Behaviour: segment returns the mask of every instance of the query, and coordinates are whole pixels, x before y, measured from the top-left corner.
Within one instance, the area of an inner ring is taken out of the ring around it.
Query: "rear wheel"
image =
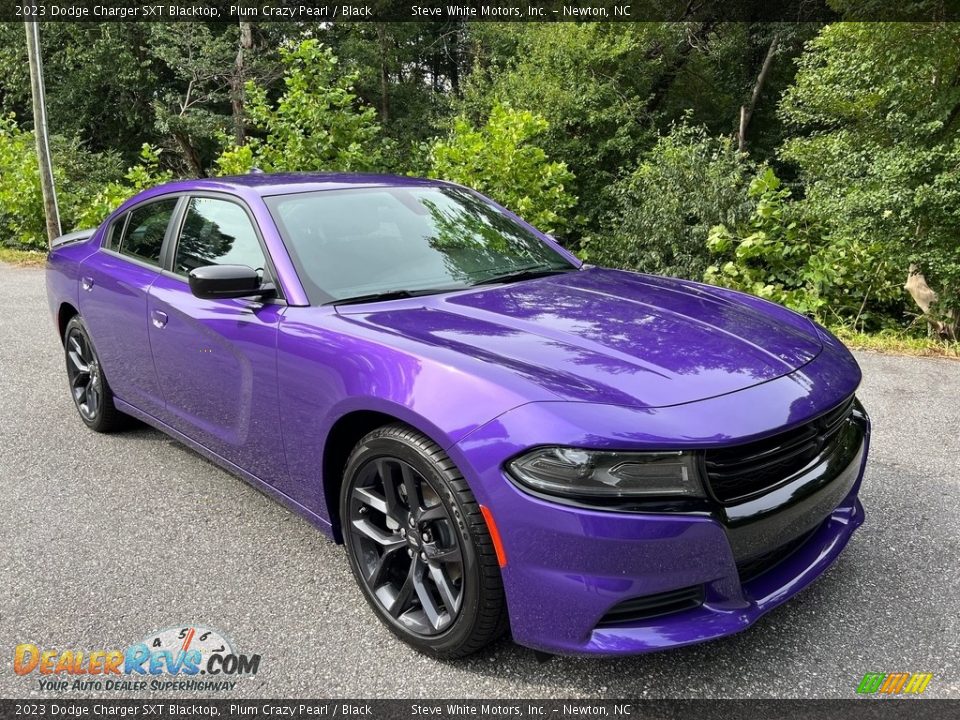
[[[97,432],[110,432],[126,427],[129,417],[116,410],[113,401],[113,394],[103,374],[97,354],[83,320],[78,314],[68,322],[64,335],[66,366],[70,392],[81,418],[86,425]]]
[[[502,582],[496,556],[480,508],[460,473],[446,454],[428,438],[406,426],[397,424],[377,429],[362,439],[348,459],[341,496],[341,513],[345,543],[352,570],[369,604],[393,633],[417,649],[439,657],[462,657],[480,649],[504,633],[507,621]]]

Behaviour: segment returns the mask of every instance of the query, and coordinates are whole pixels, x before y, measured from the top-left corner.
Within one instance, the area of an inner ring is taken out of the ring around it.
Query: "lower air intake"
[[[598,628],[628,624],[699,607],[704,601],[704,588],[702,584],[672,591],[629,599],[618,604],[605,614],[598,624]]]

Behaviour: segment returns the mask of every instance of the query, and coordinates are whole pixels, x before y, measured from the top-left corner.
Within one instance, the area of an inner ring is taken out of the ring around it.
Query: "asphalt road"
[[[838,562],[813,586],[742,634],[704,645],[635,658],[612,660],[557,658],[546,664],[507,640],[469,661],[437,662],[414,653],[377,624],[354,585],[342,548],[327,541],[304,520],[160,433],[144,428],[113,436],[93,434],[82,425],[67,393],[61,351],[47,310],[42,271],[0,267],[0,697],[41,696],[36,677],[16,677],[11,664],[15,644],[29,641],[48,648],[122,648],[161,628],[198,623],[222,630],[244,652],[262,654],[259,674],[239,682],[231,696],[286,697],[562,698],[625,697],[852,697],[863,672],[933,672],[928,696],[960,698],[960,362],[858,354],[865,376],[860,395],[875,421],[872,455],[861,496],[869,517]]]

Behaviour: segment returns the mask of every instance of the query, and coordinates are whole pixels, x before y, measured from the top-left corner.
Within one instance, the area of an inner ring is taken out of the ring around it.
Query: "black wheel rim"
[[[66,341],[67,369],[71,393],[79,411],[84,418],[89,421],[95,420],[99,411],[102,394],[102,377],[97,359],[89,340],[83,332],[75,328],[68,333]]]
[[[385,457],[370,461],[360,469],[349,500],[351,549],[363,582],[386,614],[403,629],[420,636],[436,636],[447,630],[456,619],[462,606],[464,587],[463,553],[455,525],[435,488],[412,466],[397,458]]]

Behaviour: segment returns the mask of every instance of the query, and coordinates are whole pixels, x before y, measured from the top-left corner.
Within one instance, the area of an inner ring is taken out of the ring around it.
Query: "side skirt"
[[[230,473],[242,479],[259,491],[269,496],[303,517],[317,528],[329,539],[335,541],[331,523],[279,490],[210,450],[158,419],[115,397],[114,402],[117,409],[142,421],[187,446]]]

